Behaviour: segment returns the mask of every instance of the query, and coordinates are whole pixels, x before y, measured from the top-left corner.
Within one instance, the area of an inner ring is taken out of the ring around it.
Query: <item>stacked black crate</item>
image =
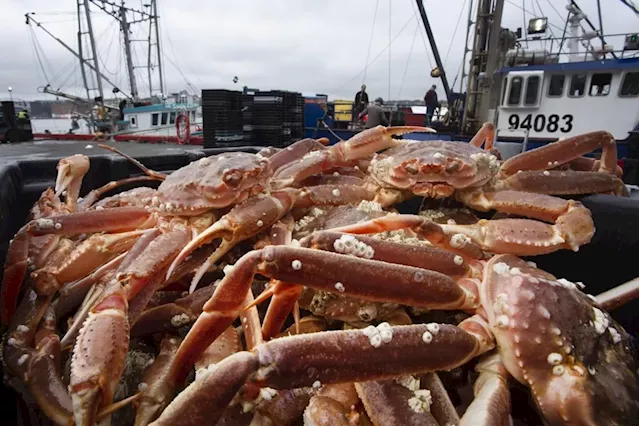
[[[256,92],[253,99],[253,133],[254,143],[266,146],[283,147],[303,138],[304,130],[304,98],[300,93],[281,91]]]
[[[207,148],[238,146],[244,145],[243,136],[242,103],[242,92],[218,89],[214,90],[202,90],[203,137],[203,146]]]
[[[249,145],[252,144],[254,138],[253,135],[253,94],[242,94],[242,114],[243,130],[243,134],[245,145]]]

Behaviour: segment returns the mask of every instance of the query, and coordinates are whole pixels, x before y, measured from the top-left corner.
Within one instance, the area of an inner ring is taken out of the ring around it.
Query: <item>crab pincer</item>
[[[336,166],[347,165],[352,161],[372,155],[381,150],[407,143],[401,140],[392,139],[392,136],[416,132],[435,133],[434,129],[426,127],[411,126],[391,127],[385,127],[380,125],[373,128],[362,131],[346,141],[342,141],[323,150],[310,152],[299,160],[282,167],[274,173],[272,186],[276,189],[292,186],[295,182],[299,182],[308,177],[322,172]]]

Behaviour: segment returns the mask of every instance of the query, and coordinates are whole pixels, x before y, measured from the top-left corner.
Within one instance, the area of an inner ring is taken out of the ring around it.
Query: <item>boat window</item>
[[[158,125],[158,121],[159,115],[158,113],[154,113],[153,115],[152,113],[152,126],[156,126]]]
[[[169,124],[174,124],[175,122],[176,116],[176,112],[171,112],[170,115],[169,120]]]
[[[529,106],[538,104],[538,97],[540,82],[540,76],[532,76],[528,77],[527,81],[525,95],[524,104]]]
[[[565,79],[565,75],[552,75],[550,80],[548,92],[547,97],[559,97],[563,95]]]
[[[574,74],[571,78],[570,87],[568,95],[570,97],[580,97],[584,95],[585,87],[587,78],[587,74]]]
[[[522,89],[522,77],[514,77],[511,81],[509,92],[508,101],[508,105],[519,105],[520,101]]]
[[[137,128],[137,116],[135,115],[133,115],[129,117],[130,125],[131,128]]]
[[[610,73],[597,73],[592,75],[590,84],[589,95],[592,96],[605,96],[609,94],[611,88],[612,74]]]
[[[163,112],[161,115],[161,125],[166,125],[168,120],[168,114],[167,112]]]
[[[505,98],[507,86],[508,84],[508,79],[504,77],[503,82],[501,98],[501,104],[504,104],[506,100]]]
[[[191,121],[194,122],[195,122],[196,114],[196,112],[195,111],[191,111]]]
[[[620,94],[621,97],[634,97],[638,96],[639,92],[639,72],[629,72],[625,74],[625,75],[621,85]]]

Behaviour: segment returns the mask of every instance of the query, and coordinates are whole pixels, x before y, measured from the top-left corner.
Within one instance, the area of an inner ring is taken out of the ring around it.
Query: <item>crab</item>
[[[512,255],[497,255],[486,261],[460,262],[452,255],[449,266],[467,269],[467,276],[455,281],[447,275],[429,269],[388,262],[391,251],[385,250],[387,242],[380,241],[371,258],[327,252],[335,245],[318,246],[319,250],[302,247],[272,246],[247,253],[223,279],[177,351],[168,376],[168,382],[180,383],[199,355],[242,311],[245,294],[255,274],[300,283],[318,289],[334,290],[337,282],[341,283],[345,293],[365,300],[388,301],[431,308],[464,310],[474,314],[457,326],[434,323],[391,327],[388,322],[358,330],[332,331],[280,338],[258,345],[251,351],[238,352],[217,365],[215,369],[189,386],[170,403],[153,425],[194,425],[205,420],[214,423],[242,385],[287,389],[329,384],[389,379],[394,377],[450,369],[467,363],[470,359],[487,354],[494,357],[482,363],[482,382],[475,388],[479,397],[469,410],[471,416],[481,415],[488,424],[505,424],[509,411],[504,381],[509,375],[528,387],[541,413],[550,424],[623,424],[638,417],[637,364],[631,352],[631,338],[592,298],[580,291],[579,284],[559,279]],[[397,259],[428,264],[434,259],[393,252]],[[333,235],[327,241],[339,242],[349,234]],[[349,238],[357,247],[363,240]],[[225,388],[224,396],[213,390]]]

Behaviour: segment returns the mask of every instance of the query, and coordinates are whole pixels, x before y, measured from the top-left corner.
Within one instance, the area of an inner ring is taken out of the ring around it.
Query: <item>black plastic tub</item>
[[[582,202],[591,210],[596,227],[596,233],[591,243],[581,248],[579,252],[562,251],[549,255],[532,258],[539,267],[555,275],[575,282],[580,281],[586,285],[586,292],[595,295],[621,284],[638,276],[639,241],[638,222],[639,216],[637,200],[601,195],[582,197]],[[0,262],[4,262],[9,241],[23,224],[30,208],[46,188],[55,186],[56,162],[68,153],[62,155],[37,159],[26,156],[15,156],[8,162],[2,163],[3,159],[0,152]],[[116,155],[92,149],[90,169],[83,182],[82,196],[88,191],[110,181],[141,174],[139,170],[126,160]],[[158,171],[169,173],[201,157],[228,151],[223,149],[163,150],[158,148],[158,154],[145,154],[137,157],[144,165]],[[23,412],[19,414],[15,391],[0,385],[0,397],[3,402],[3,425],[23,425],[36,424]],[[638,340],[638,302],[634,301],[612,312],[613,317]],[[398,206],[403,212],[415,212],[417,201]],[[527,396],[513,395],[514,410],[520,398],[525,398],[525,405]],[[256,152],[262,147],[242,147],[243,151]],[[539,424],[521,420],[516,424]],[[119,190],[131,189],[124,187]]]

